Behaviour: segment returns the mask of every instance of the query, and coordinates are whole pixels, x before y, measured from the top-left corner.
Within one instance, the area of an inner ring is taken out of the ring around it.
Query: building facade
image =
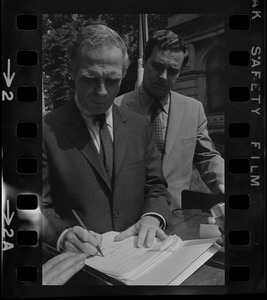
[[[175,14],[168,17],[168,28],[179,34],[184,38],[189,56],[189,61],[183,70],[175,86],[174,90],[184,95],[193,97],[202,102],[205,110],[208,121],[208,127],[209,133],[214,142],[216,148],[224,157],[224,107],[225,97],[229,97],[225,87],[225,71],[224,71],[227,61],[225,46],[225,22],[223,14],[206,15],[198,14]]]

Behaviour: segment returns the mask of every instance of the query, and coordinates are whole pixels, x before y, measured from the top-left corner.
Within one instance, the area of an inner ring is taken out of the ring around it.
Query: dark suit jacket
[[[75,103],[72,101],[45,116],[43,122],[43,196],[42,200],[43,208],[43,241],[55,246],[59,236],[65,228],[79,225],[73,216],[71,210],[74,209],[84,222],[88,229],[101,233],[112,230],[119,231],[125,230],[139,220],[143,213],[154,212],[160,214],[168,221],[170,196],[166,188],[167,184],[162,172],[160,159],[152,141],[150,127],[145,117],[114,105],[113,110],[114,150],[114,186],[112,191],[111,186],[99,154],[90,135],[83,119]]]
[[[166,136],[166,141],[165,150],[162,163],[163,168],[163,172],[168,184],[168,189],[172,196],[171,209],[181,208],[181,191],[185,189],[189,189],[190,182],[192,174],[192,164],[194,163],[198,170],[203,180],[212,192],[216,192],[218,184],[224,183],[224,160],[214,148],[211,140],[208,134],[207,125],[207,121],[203,107],[201,102],[193,98],[184,96],[175,92],[171,91],[170,113],[168,119],[168,126]],[[140,104],[145,94],[140,86],[138,89],[120,96],[115,99],[114,103],[120,106],[141,114],[145,114]]]

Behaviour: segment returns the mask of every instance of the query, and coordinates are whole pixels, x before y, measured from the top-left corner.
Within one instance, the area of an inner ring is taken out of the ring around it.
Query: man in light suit
[[[43,240],[63,251],[82,252],[87,255],[95,255],[97,251],[97,246],[101,245],[101,233],[112,230],[121,232],[114,240],[121,240],[133,235],[137,235],[137,246],[151,246],[155,236],[165,240],[166,235],[163,231],[168,224],[170,195],[167,189],[167,184],[162,172],[161,163],[153,141],[150,125],[143,116],[113,104],[128,66],[128,58],[126,46],[120,36],[114,30],[102,25],[92,25],[82,29],[71,53],[72,76],[75,84],[75,99],[45,116],[43,122],[43,196],[42,200],[43,210]],[[81,218],[88,231],[81,227],[75,218],[72,209]],[[99,133],[106,127],[106,140]],[[96,117],[100,115],[104,116],[104,122]],[[110,145],[108,151],[104,148],[106,144]]]
[[[213,193],[224,193],[224,161],[218,152],[214,149],[207,130],[207,121],[203,107],[201,102],[189,97],[184,96],[171,90],[174,86],[177,79],[188,60],[188,55],[182,38],[169,30],[161,30],[154,33],[148,41],[144,51],[143,65],[144,69],[143,81],[140,87],[135,90],[120,96],[115,99],[115,103],[132,111],[140,113],[148,118],[151,122],[151,126],[154,120],[152,111],[155,104],[161,108],[157,112],[159,117],[160,129],[154,132],[155,143],[161,134],[163,141],[159,142],[159,150],[162,157],[163,172],[168,184],[168,189],[172,195],[171,210],[181,208],[181,191],[189,188],[192,172],[192,165],[195,164],[203,180]]]

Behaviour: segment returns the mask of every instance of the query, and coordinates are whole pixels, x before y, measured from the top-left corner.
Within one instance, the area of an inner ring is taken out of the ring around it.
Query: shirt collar
[[[109,127],[113,128],[113,115],[112,111],[113,103],[108,110],[107,110],[105,114],[106,114],[106,122]]]
[[[84,108],[84,107],[80,102],[78,98],[77,94],[75,94],[74,100],[81,114],[87,125],[88,126],[92,127],[94,124],[94,115]],[[105,112],[106,116],[106,122],[108,126],[112,128],[113,126],[113,117],[112,110],[113,104],[112,104],[109,109]]]
[[[139,89],[140,89],[139,91],[142,96],[142,94],[146,97],[140,97],[140,102],[142,110],[145,113],[147,113],[150,109],[152,105],[155,100],[144,88],[143,84],[142,84]],[[168,114],[170,101],[170,92],[166,97],[160,100],[163,110],[166,114]]]

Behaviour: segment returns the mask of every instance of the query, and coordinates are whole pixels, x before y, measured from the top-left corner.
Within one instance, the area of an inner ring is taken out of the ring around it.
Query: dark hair
[[[180,52],[180,51],[184,52],[185,56],[183,63],[182,68],[187,64],[188,60],[188,53],[185,46],[183,38],[179,35],[170,30],[159,30],[155,32],[154,32],[147,42],[144,51],[144,61],[146,61],[151,55],[154,48],[154,47],[158,46],[160,49],[164,50],[168,50],[176,52]]]
[[[79,33],[77,34],[76,39],[73,43],[70,49],[70,59],[73,70],[78,66],[76,66],[78,54],[81,47],[84,43],[89,43],[94,48],[98,47],[107,46],[107,47],[111,46],[115,46],[120,49],[121,49],[124,60],[123,65],[123,77],[126,73],[129,65],[129,59],[127,51],[127,47],[126,44],[117,32],[110,28],[104,25],[100,24],[96,24],[94,25],[90,25],[86,27],[81,29]]]

